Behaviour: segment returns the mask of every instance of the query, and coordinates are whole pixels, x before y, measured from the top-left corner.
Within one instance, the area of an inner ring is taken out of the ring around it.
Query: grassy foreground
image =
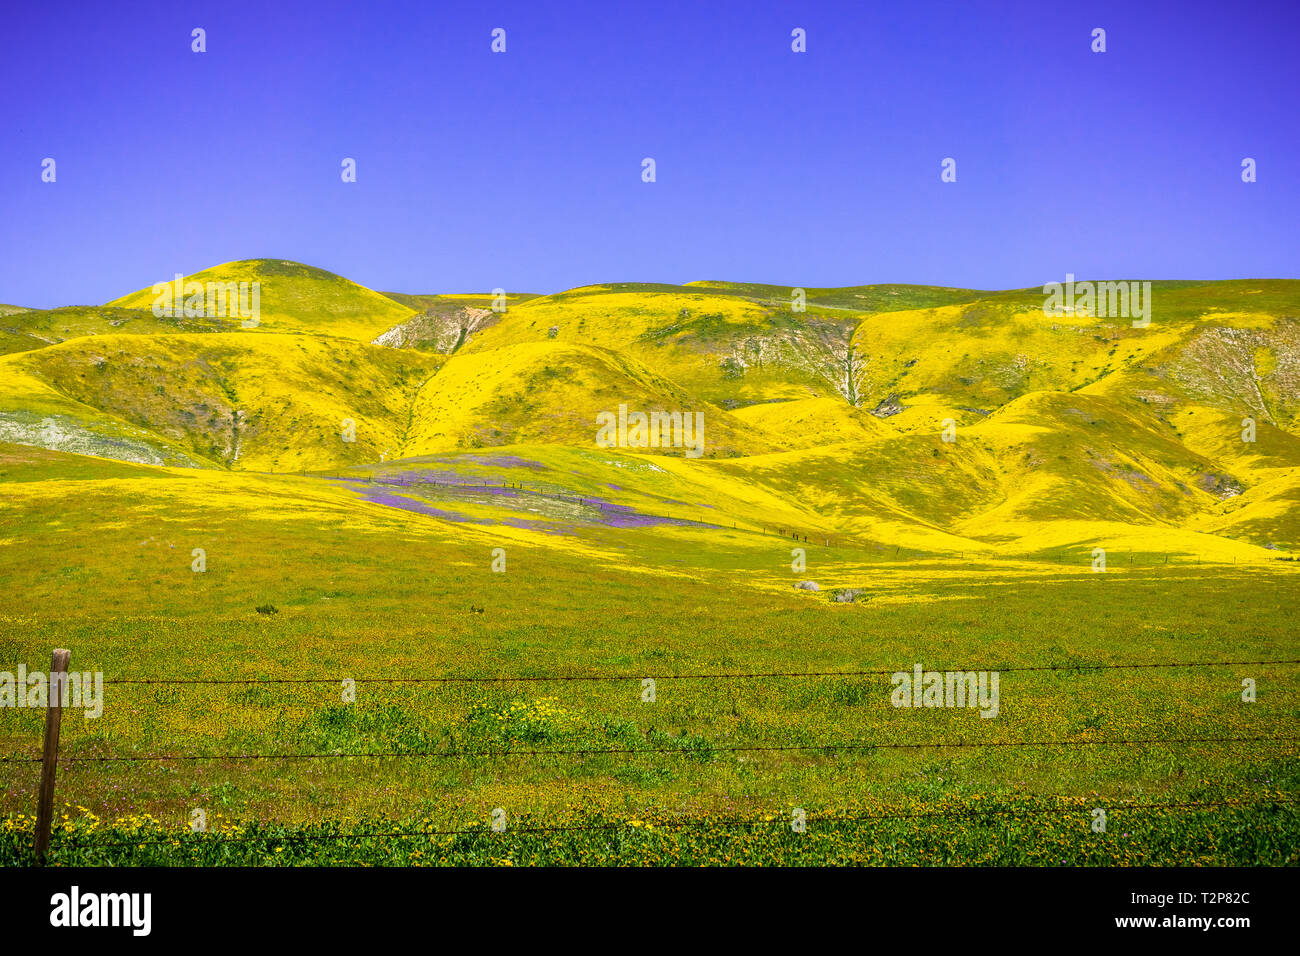
[[[429,819],[396,824],[383,820],[314,824],[223,823],[205,835],[140,816],[105,825],[91,814],[74,809],[57,831],[51,863],[57,866],[322,866],[735,865],[1038,866],[1295,865],[1300,813],[1291,795],[1265,795],[1248,807],[1224,801],[1201,808],[1162,804],[1113,810],[1109,816],[1114,831],[1099,835],[1090,831],[1088,800],[1060,801],[1053,805],[1014,801],[995,806],[933,807],[910,814],[833,814],[808,819],[808,830],[798,834],[780,817],[655,820],[575,813],[560,822],[523,820],[501,833],[486,824],[470,824],[457,831],[434,830]],[[0,857],[8,865],[32,865],[30,818],[0,823]]]
[[[890,556],[856,548],[808,546],[808,570],[792,572],[790,541],[741,529],[675,524],[608,528],[575,519],[537,527],[461,522],[372,502],[337,480],[147,470],[69,457],[31,481],[13,464],[0,535],[0,577],[12,599],[0,616],[0,661],[41,671],[53,645],[72,648],[74,669],[105,674],[104,716],[65,715],[58,799],[68,804],[50,857],[54,864],[508,863],[1285,864],[1298,862],[1300,667],[1237,662],[1295,660],[1294,564],[1122,564],[1094,574],[1083,550],[1064,561]],[[39,769],[40,710],[0,709],[0,862],[27,864]],[[924,668],[1000,671],[1000,706],[996,720],[972,710],[892,707],[890,672]],[[865,590],[858,602],[840,604],[790,586],[803,578]],[[207,815],[208,834],[187,835],[195,809]],[[207,571],[191,570],[191,548],[206,548]],[[489,831],[495,808],[506,811],[506,833]],[[791,832],[794,809],[806,811],[807,833]],[[495,547],[507,552],[506,571],[491,570]],[[656,680],[655,702],[643,701],[643,678]],[[1105,833],[1090,826],[1098,807],[1108,815]],[[344,700],[342,679],[356,680],[356,701]],[[1243,680],[1255,681],[1257,700],[1242,701]]]

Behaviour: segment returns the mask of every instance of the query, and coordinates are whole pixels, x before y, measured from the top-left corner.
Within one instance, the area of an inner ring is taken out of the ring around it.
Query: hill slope
[[[236,316],[154,317],[148,288],[104,306],[4,311],[1,317],[0,440],[152,464],[251,470],[339,469],[407,457],[469,462],[481,448],[553,448],[539,459],[569,454],[584,487],[625,487],[614,477],[632,471],[674,486],[677,506],[706,507],[715,521],[810,528],[875,547],[889,544],[936,551],[1038,553],[1105,540],[1228,557],[1246,546],[1300,547],[1300,281],[1153,282],[1151,324],[1135,329],[1127,316],[1045,315],[1042,289],[987,291],[893,285],[806,290],[806,309],[796,310],[789,287],[747,283],[612,283],[543,296],[513,295],[500,313],[489,296],[380,294],[325,271],[284,260],[245,260],[195,273],[195,282],[259,282],[261,323],[245,330]],[[628,412],[702,413],[705,425],[703,458],[686,457],[681,447],[600,449],[598,414]],[[355,425],[355,442],[343,439],[345,418]]]
[[[383,295],[327,271],[287,260],[255,259],[225,263],[185,277],[185,282],[217,283],[258,283],[260,291],[260,324],[255,331],[312,333],[368,341],[415,314],[414,310]],[[149,311],[156,299],[151,285],[117,299],[107,305]],[[171,282],[173,277],[159,277],[158,282]]]
[[[48,310],[27,310],[7,315],[0,315],[0,354],[30,350],[84,336],[107,334],[162,334],[182,332],[233,331],[239,329],[239,319],[227,317],[154,316],[151,310],[108,306],[69,306]]]
[[[29,423],[29,432],[53,416],[75,430],[108,435],[121,428],[155,450],[155,455],[122,454],[127,460],[169,461],[178,454],[196,463],[255,470],[295,470],[377,459],[399,447],[409,423],[410,400],[442,359],[413,352],[397,352],[339,340],[296,335],[217,333],[200,335],[94,336],[0,359],[0,382],[8,385],[0,400],[0,430],[11,421],[9,440],[14,440],[18,423]],[[91,445],[90,453],[116,457],[112,445]],[[345,418],[355,423],[355,441],[343,441]]]
[[[597,414],[605,412],[617,415],[621,404],[630,411],[700,413],[705,417],[704,455],[710,457],[746,454],[781,446],[778,440],[732,417],[634,360],[609,350],[550,342],[531,342],[481,351],[463,352],[452,357],[421,391],[414,405],[411,436],[402,448],[405,455],[420,455],[449,448],[544,442],[594,447],[598,430]],[[685,454],[681,449],[664,448],[662,454]]]

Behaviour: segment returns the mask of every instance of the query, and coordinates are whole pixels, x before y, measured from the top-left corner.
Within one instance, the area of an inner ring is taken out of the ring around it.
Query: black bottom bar
[[[374,942],[398,928],[402,933],[477,928],[496,944],[509,935],[536,943],[540,935],[588,938],[608,926],[610,943],[645,933],[645,945],[665,944],[674,932],[688,932],[693,945],[714,934],[734,945],[738,938],[785,928],[807,943],[822,938],[918,943],[928,938],[943,947],[1099,937],[1167,940],[1181,946],[1194,939],[1226,947],[1261,929],[1279,933],[1291,920],[1286,908],[1294,872],[1268,869],[989,869],[573,870],[225,869],[47,869],[0,871],[0,892],[7,929],[19,938],[48,935],[113,936],[129,940],[146,926],[144,896],[103,898],[102,894],[148,894],[147,938],[176,942],[264,942],[320,943]],[[93,918],[119,926],[71,926],[75,885],[78,923]]]

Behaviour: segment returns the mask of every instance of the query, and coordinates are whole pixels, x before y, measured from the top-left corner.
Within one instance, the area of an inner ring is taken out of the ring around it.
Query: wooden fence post
[[[35,850],[39,861],[44,862],[50,841],[53,812],[53,803],[63,694],[65,690],[70,651],[66,649],[54,649],[48,683],[43,757],[35,840]]]

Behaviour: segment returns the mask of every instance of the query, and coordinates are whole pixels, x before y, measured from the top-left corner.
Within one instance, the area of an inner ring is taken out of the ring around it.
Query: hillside
[[[597,413],[616,412],[621,404],[632,411],[704,414],[706,425],[704,454],[711,457],[748,454],[778,446],[780,441],[750,427],[630,358],[610,350],[548,342],[534,342],[466,352],[452,357],[421,391],[414,405],[412,433],[402,449],[405,455],[423,455],[435,450],[527,443],[550,443],[583,446],[595,443]]]
[[[257,283],[260,293],[260,323],[256,330],[271,332],[294,332],[336,336],[366,341],[412,316],[416,311],[383,295],[327,271],[287,260],[271,259],[255,259],[226,263],[186,276],[184,282],[211,283]],[[110,302],[109,306],[150,311],[156,298],[151,285]],[[171,283],[173,276],[160,276],[154,282]]]
[[[78,337],[107,334],[160,334],[184,332],[232,331],[239,328],[239,319],[227,317],[154,316],[151,310],[110,306],[69,306],[47,310],[23,310],[8,314],[0,314],[0,354],[32,350]]]
[[[736,295],[707,294],[687,288],[654,287],[650,290],[629,290],[626,285],[589,288],[533,299],[512,310],[467,346],[468,351],[481,352],[507,345],[545,341],[596,346],[624,353],[656,369],[705,400],[729,410],[764,401],[830,396],[853,399],[854,369],[848,346],[858,319],[852,314],[815,310],[795,314],[787,307],[774,307]]]
[[[1044,313],[1041,289],[991,291],[894,285],[806,289],[806,309],[798,311],[786,286],[707,281],[685,284],[611,283],[549,295],[511,294],[501,312],[490,295],[377,293],[329,272],[282,260],[245,260],[201,271],[193,281],[260,283],[261,322],[247,329],[233,316],[154,317],[149,287],[105,305],[5,311],[0,321],[0,441],[152,465],[259,472],[312,471],[409,467],[490,480],[496,463],[522,455],[557,494],[595,495],[640,513],[685,508],[706,525],[799,529],[871,549],[908,548],[931,553],[1037,555],[1090,550],[1094,543],[1231,560],[1300,548],[1300,281],[1153,282],[1151,324],[1135,329],[1129,317]],[[617,416],[621,405],[627,412],[702,413],[706,440],[698,459],[679,447],[598,447],[598,416]],[[527,519],[516,502],[490,497],[469,509],[485,521]],[[1254,441],[1241,440],[1246,418],[1253,419]]]
[[[0,410],[0,437],[41,444],[41,430],[52,420],[86,437],[87,448],[52,442],[45,446],[152,463],[170,463],[174,456],[217,467],[282,471],[392,456],[406,435],[411,398],[440,361],[437,357],[379,349],[352,342],[295,335],[222,333],[205,335],[95,336],[0,358],[0,382],[9,383]],[[109,437],[121,431],[152,452],[116,450]],[[343,420],[355,423],[355,441],[343,441]]]

